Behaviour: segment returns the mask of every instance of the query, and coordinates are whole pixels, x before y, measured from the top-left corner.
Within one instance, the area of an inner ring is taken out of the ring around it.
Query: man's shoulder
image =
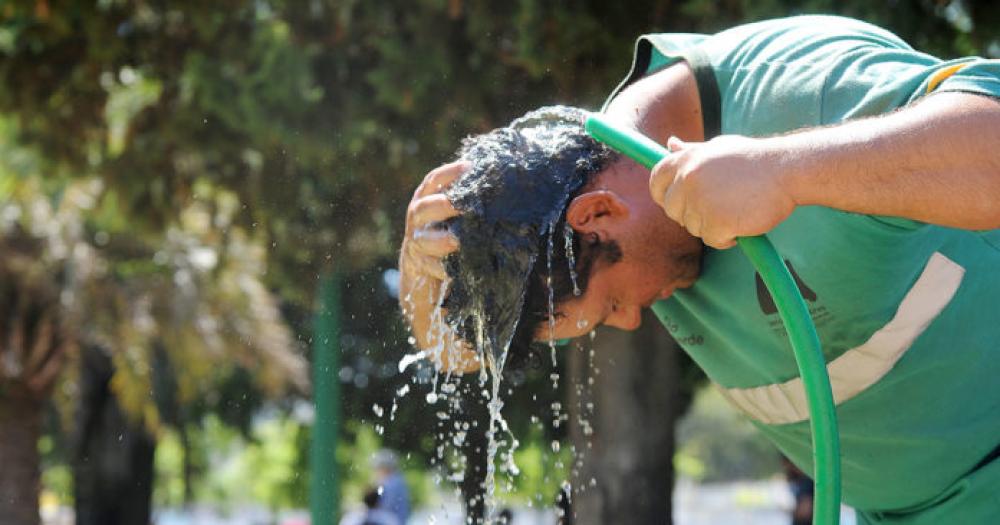
[[[770,19],[741,25],[719,32],[714,36],[723,37],[741,35],[757,35],[778,34],[792,32],[798,35],[810,34],[821,35],[847,35],[877,39],[908,47],[900,38],[888,30],[876,25],[857,19],[833,15],[798,15],[789,17]]]
[[[638,38],[640,42],[644,40],[651,42],[660,51],[677,51],[697,45],[708,40],[717,41],[743,41],[770,37],[787,33],[793,33],[799,37],[806,35],[828,36],[833,35],[853,36],[870,40],[874,43],[884,43],[893,46],[910,47],[893,33],[879,26],[857,19],[833,15],[798,15],[789,17],[769,19],[735,26],[713,34],[661,32],[642,35]]]

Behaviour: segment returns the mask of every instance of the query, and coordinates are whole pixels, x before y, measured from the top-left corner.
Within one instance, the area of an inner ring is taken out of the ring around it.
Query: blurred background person
[[[781,460],[783,469],[791,492],[793,496],[794,502],[791,513],[791,525],[812,525],[814,490],[814,481],[796,467],[788,458],[782,456]]]
[[[346,513],[340,521],[340,525],[399,525],[402,523],[392,512],[378,507],[382,499],[379,494],[378,488],[371,488],[365,492],[363,498],[364,508]]]
[[[398,520],[401,525],[405,525],[409,519],[410,511],[410,501],[408,489],[404,478],[399,469],[399,462],[397,456],[392,450],[382,449],[373,456],[372,465],[376,474],[376,482],[381,489],[381,496],[379,500],[379,508],[391,512]]]

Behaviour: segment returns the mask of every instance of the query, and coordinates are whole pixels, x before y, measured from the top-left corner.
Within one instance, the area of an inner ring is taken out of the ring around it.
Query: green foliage
[[[153,505],[164,507],[180,505],[184,500],[184,493],[183,456],[185,452],[175,431],[162,432],[157,442],[154,463],[155,471],[153,487]]]
[[[39,441],[38,445],[39,453],[42,459],[42,484],[46,492],[42,497],[43,501],[48,499],[57,504],[65,505],[71,502],[73,498],[73,485],[71,469],[62,459],[61,454],[57,451],[56,439],[50,435],[44,435]]]
[[[274,510],[306,507],[307,492],[306,477],[302,466],[306,449],[302,437],[307,431],[303,425],[287,417],[276,417],[263,420],[245,437],[213,415],[209,415],[188,429],[190,441],[188,452],[195,456],[200,475],[194,480],[193,493],[196,502],[214,504],[225,510],[252,502],[261,503]],[[183,470],[183,456],[185,451],[176,432],[168,430],[158,443],[156,455],[156,477],[154,500],[160,506],[178,506],[184,503]]]
[[[210,500],[219,503],[247,501],[261,502],[273,509],[300,508],[306,506],[307,488],[304,481],[304,455],[306,450],[302,436],[306,431],[302,424],[288,418],[280,417],[261,422],[254,430],[249,441],[244,441],[226,429],[218,420],[208,417],[202,429],[203,449],[218,457],[230,456],[226,462],[217,465],[204,482]],[[244,444],[238,456],[232,457],[233,442],[238,440]],[[219,447],[223,440],[227,439],[229,446]]]
[[[515,454],[515,461],[521,473],[513,479],[513,485],[500,484],[507,492],[505,498],[523,503],[532,502],[544,506],[554,499],[562,483],[573,479],[570,468],[574,461],[574,454],[570,447],[561,445],[557,452],[553,452],[552,441],[546,440],[544,430],[540,424],[533,427],[531,433],[518,438],[524,441]],[[576,482],[586,482],[583,480],[573,480]]]
[[[254,383],[271,395],[281,394],[289,383],[304,387],[305,371],[272,296],[259,280],[266,268],[263,250],[249,236],[235,229],[221,236],[212,223],[228,220],[216,201],[212,208],[197,202],[183,212],[177,226],[167,230],[162,238],[140,238],[127,229],[127,224],[101,205],[106,202],[99,180],[80,179],[47,194],[39,178],[22,178],[0,210],[7,222],[0,232],[6,234],[16,228],[42,241],[45,247],[41,259],[51,261],[53,275],[66,274],[72,277],[59,280],[67,295],[63,305],[73,318],[77,341],[110,349],[117,368],[113,385],[124,408],[155,430],[161,419],[152,398],[156,348],[169,347],[178,403],[212,402],[217,386],[240,369],[250,371]],[[97,210],[94,222],[87,219],[92,210]],[[122,229],[107,228],[118,224]]]
[[[678,448],[674,461],[677,472],[694,480],[706,482],[746,479],[761,479],[777,473],[780,468],[778,451],[747,420],[730,407],[714,388],[705,387],[698,394],[691,410],[681,421],[677,430]]]
[[[491,128],[535,105],[556,100],[596,105],[626,62],[630,41],[641,26],[614,10],[602,14],[573,5],[562,7],[527,1],[504,6],[493,2],[416,2],[399,9],[362,2],[313,2],[306,8],[297,3],[227,1],[154,4],[72,2],[40,10],[35,2],[16,2],[3,10],[4,59],[0,67],[0,110],[15,115],[22,126],[21,139],[39,146],[48,162],[73,175],[94,171],[110,183],[126,214],[157,230],[176,219],[198,181],[207,180],[238,195],[242,224],[260,223],[275,246],[282,273],[272,276],[292,293],[303,290],[297,276],[328,264],[327,255],[338,254],[336,262],[350,268],[362,267],[375,257],[392,254],[402,201],[424,171],[448,156],[464,133]],[[628,31],[612,31],[609,21],[623,25]],[[63,67],[47,67],[57,57]]]
[[[250,431],[245,434],[224,423],[217,415],[208,415],[187,428],[190,443],[186,452],[175,430],[165,430],[157,444],[154,502],[161,507],[181,506],[184,502],[183,469],[185,453],[191,454],[197,472],[192,489],[195,502],[210,504],[224,510],[252,503],[264,504],[274,511],[307,507],[309,474],[306,468],[310,426],[278,412],[272,412],[255,423]],[[335,447],[338,472],[342,475],[340,496],[347,508],[361,502],[363,493],[376,483],[369,460],[384,444],[372,426],[353,423],[347,429],[345,438],[329,445]],[[436,491],[432,475],[426,469],[425,462],[407,454],[402,459],[401,463],[414,505],[428,504]]]
[[[198,198],[179,211],[175,224],[159,233],[137,231],[100,179],[79,177],[71,179],[45,177],[48,166],[31,148],[12,143],[7,136],[0,136],[0,152],[8,153],[0,161],[0,242],[37,245],[31,271],[58,289],[63,327],[76,344],[97,345],[109,351],[116,366],[112,385],[122,406],[155,433],[163,423],[178,425],[211,409],[229,415],[229,422],[245,427],[261,395],[276,396],[306,388],[304,359],[297,350],[272,294],[261,281],[267,270],[266,253],[258,239],[241,227],[229,228],[238,207],[231,193],[196,187]],[[72,392],[75,375],[66,375],[67,384],[56,392]],[[4,284],[23,287],[29,284],[25,273],[20,282]],[[70,409],[67,397],[60,395],[64,414]],[[6,119],[0,122],[9,131],[17,127]],[[8,263],[17,254],[7,250],[3,255]]]

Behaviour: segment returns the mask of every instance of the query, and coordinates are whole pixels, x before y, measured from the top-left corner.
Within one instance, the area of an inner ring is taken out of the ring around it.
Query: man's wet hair
[[[448,225],[458,238],[461,248],[446,259],[445,268],[453,283],[443,305],[448,310],[447,323],[456,328],[463,339],[495,356],[509,343],[511,350],[505,364],[516,368],[530,363],[534,354],[530,349],[537,333],[544,335],[552,304],[557,305],[585,290],[597,261],[616,262],[621,256],[620,248],[612,241],[603,241],[595,235],[580,235],[566,227],[567,204],[591,185],[596,174],[607,168],[619,155],[590,137],[583,128],[586,112],[576,108],[553,107],[536,110],[514,121],[510,126],[464,140],[459,155],[472,166],[446,193],[461,214]]]

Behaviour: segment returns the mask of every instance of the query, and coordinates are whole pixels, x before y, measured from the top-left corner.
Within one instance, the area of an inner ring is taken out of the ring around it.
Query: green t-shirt
[[[917,223],[906,219],[866,216],[820,207],[802,207],[767,235],[789,264],[816,323],[831,377],[840,420],[844,499],[849,505],[874,511],[911,511],[940,497],[1000,443],[1000,231],[973,232]],[[975,58],[944,62],[914,50],[888,31],[847,18],[806,16],[745,25],[714,35],[651,35],[640,38],[632,73],[621,86],[683,58],[707,61],[718,88],[717,122],[705,124],[726,134],[763,136],[885,113],[912,102],[929,92],[958,91],[1000,96],[1000,62]],[[807,409],[794,357],[772,300],[740,250],[707,250],[697,284],[652,307],[666,328],[705,371],[713,383],[801,468],[811,473],[812,458]],[[706,91],[700,78],[699,87],[705,104]]]

